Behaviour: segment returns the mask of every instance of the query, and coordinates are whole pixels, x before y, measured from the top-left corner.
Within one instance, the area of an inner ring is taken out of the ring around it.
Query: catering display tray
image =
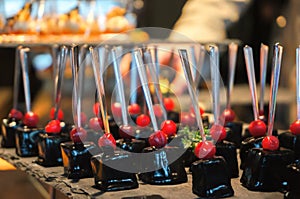
[[[12,164],[20,170],[22,170],[39,180],[40,182],[45,183],[56,189],[71,198],[77,199],[92,198],[118,199],[139,198],[147,198],[146,196],[154,198],[170,198],[174,199],[191,198],[199,198],[194,194],[192,192],[192,176],[187,168],[188,178],[188,182],[176,185],[153,185],[145,184],[139,181],[139,188],[130,190],[110,192],[103,192],[94,187],[94,178],[87,178],[76,181],[69,179],[63,175],[64,172],[63,167],[43,167],[35,163],[36,157],[22,158],[15,154],[15,149],[8,149],[0,148],[0,157]],[[257,192],[249,191],[240,184],[240,178],[233,178],[231,181],[235,194],[230,198],[245,199],[254,198],[259,199],[274,198],[283,198],[283,193],[275,192]],[[240,176],[242,174],[240,170]]]

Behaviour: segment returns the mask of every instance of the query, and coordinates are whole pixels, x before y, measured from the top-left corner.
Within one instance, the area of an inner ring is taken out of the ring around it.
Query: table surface
[[[21,170],[22,170],[31,175],[40,181],[49,185],[71,198],[77,199],[86,198],[103,198],[107,199],[112,198],[114,199],[131,198],[139,196],[144,196],[159,195],[163,198],[181,199],[184,198],[199,198],[194,194],[192,192],[192,175],[188,171],[188,181],[189,182],[177,185],[150,185],[139,182],[139,188],[125,191],[106,192],[102,192],[98,189],[93,187],[94,185],[94,178],[89,178],[81,179],[75,182],[63,176],[63,167],[50,167],[46,168],[35,163],[36,157],[22,158],[15,154],[15,149],[0,148],[0,157],[6,160]],[[245,199],[253,198],[260,199],[272,199],[283,198],[283,194],[278,192],[257,192],[249,191],[240,184],[239,178],[233,178],[231,181],[235,194],[230,198]],[[240,170],[240,177],[242,173]]]

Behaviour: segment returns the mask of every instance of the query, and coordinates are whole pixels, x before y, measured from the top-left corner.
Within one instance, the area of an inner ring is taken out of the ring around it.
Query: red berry
[[[31,127],[36,127],[39,120],[39,119],[38,115],[30,111],[31,112],[27,112],[24,117],[23,122],[26,126]]]
[[[103,123],[101,119],[102,118],[96,117],[94,117],[90,119],[89,122],[89,127],[95,131],[99,132],[100,131],[104,128]]]
[[[55,107],[52,107],[50,111],[50,119],[52,120],[57,119],[61,121],[64,119],[64,114],[62,110],[60,109],[58,110],[58,114],[56,119],[55,116]]]
[[[111,107],[112,114],[114,117],[121,118],[122,116],[122,111],[121,104],[117,102],[116,102],[112,104]]]
[[[214,125],[210,128],[210,132],[212,139],[216,141],[217,142],[219,142],[225,139],[227,135],[226,130],[222,125],[214,124],[216,125]]]
[[[297,120],[293,122],[290,126],[290,131],[295,135],[300,135],[300,120]]]
[[[161,125],[161,129],[166,135],[166,136],[170,137],[171,136],[175,136],[177,131],[177,127],[175,122],[171,120],[168,120],[164,121]]]
[[[122,125],[121,127],[120,125],[119,132],[119,133],[122,138],[126,138],[130,139],[134,137],[135,131],[135,130],[132,126],[128,125]]]
[[[151,121],[150,117],[149,116],[145,114],[143,114],[139,115],[136,119],[136,122],[138,126],[145,127],[149,125]]]
[[[256,120],[251,122],[248,128],[251,135],[255,137],[260,137],[265,135],[267,129],[266,125],[263,121],[259,120]]]
[[[272,150],[273,151],[278,149],[279,147],[279,141],[277,137],[275,136],[266,136],[262,141],[262,145],[263,149],[270,150]]]
[[[55,133],[53,134],[57,133],[60,133],[61,129],[60,122],[59,120],[51,120],[45,127],[45,132],[48,133]]]
[[[235,117],[235,112],[231,109],[225,109],[222,115],[224,117],[225,121],[225,123],[234,121]]]
[[[215,146],[212,142],[208,141],[201,142],[203,141],[199,142],[196,146],[194,150],[194,154],[200,159],[208,159],[214,157],[214,156],[216,152],[216,148]]]
[[[81,125],[83,126],[86,125],[87,119],[87,117],[85,113],[81,112],[80,117],[81,121]],[[75,122],[78,126],[77,121],[78,123],[77,115],[75,117]]]
[[[156,117],[161,118],[163,116],[163,112],[161,106],[159,104],[155,104],[153,107],[154,113]]]
[[[94,116],[99,116],[100,114],[100,106],[99,102],[96,102],[93,106],[93,113],[96,115]]]
[[[140,106],[138,104],[134,103],[128,106],[128,110],[129,114],[134,115],[140,114],[141,110]]]
[[[183,112],[181,113],[180,114],[180,121],[183,126],[194,126],[196,124],[196,120],[194,115],[188,112]]]
[[[81,127],[76,127],[72,129],[70,133],[70,137],[74,143],[79,143],[84,142],[87,136],[87,133],[85,129]]]
[[[107,133],[106,133],[98,139],[98,145],[99,147],[110,146],[115,149],[116,147],[116,142],[113,136],[111,135],[113,134]]]
[[[155,132],[150,135],[148,139],[150,146],[155,146],[156,148],[160,148],[164,147],[167,143],[167,138],[164,132],[159,130],[160,131]]]
[[[22,120],[23,116],[23,113],[20,111],[16,109],[11,109],[10,113],[9,114],[9,118],[13,118],[17,120]]]
[[[164,100],[164,106],[166,110],[167,111],[171,111],[175,108],[175,104],[172,98],[166,97],[168,98],[164,98],[163,102]]]

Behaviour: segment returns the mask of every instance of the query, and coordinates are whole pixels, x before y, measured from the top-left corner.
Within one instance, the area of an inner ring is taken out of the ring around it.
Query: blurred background
[[[222,12],[206,13],[203,17],[208,24],[210,19],[219,18],[224,18],[224,22],[226,26],[224,30],[227,35],[216,39],[218,42],[223,39],[236,39],[241,42],[239,48],[237,62],[235,82],[236,86],[248,84],[242,48],[245,45],[250,45],[253,49],[257,83],[260,81],[259,74],[259,49],[262,42],[270,47],[268,64],[267,85],[270,81],[270,70],[272,62],[272,48],[275,42],[280,42],[284,48],[283,64],[281,74],[280,87],[284,90],[283,96],[290,92],[290,95],[283,98],[278,98],[278,105],[276,117],[279,128],[288,128],[289,124],[295,117],[295,85],[294,81],[295,59],[295,50],[299,43],[300,18],[299,9],[299,1],[295,0],[224,0],[224,12],[230,12],[230,7],[226,2],[233,3],[243,8],[227,18]],[[188,26],[189,21],[187,16],[188,8],[184,8],[189,3],[196,3],[192,0],[133,0],[127,7],[136,19],[136,27],[159,27],[174,30],[182,24],[186,24],[189,29],[197,29],[198,26]],[[50,109],[44,107],[51,107],[52,103],[51,84],[52,86],[51,73],[52,60],[49,53],[50,49],[35,47],[35,53],[30,54],[31,65],[30,72],[30,76],[33,105],[33,109],[41,116],[41,123],[45,123],[49,119],[48,114]],[[1,63],[0,67],[1,71],[0,76],[0,90],[1,94],[0,103],[0,118],[6,117],[12,105],[12,90],[14,69],[15,51],[13,47],[1,46],[0,51]],[[249,101],[234,105],[240,120],[250,122],[253,117],[252,114],[250,95],[249,96]],[[0,9],[5,9],[8,16],[23,4],[25,0],[19,0],[12,3],[4,4],[5,0],[2,1]],[[223,81],[227,83],[227,72],[228,56],[226,51],[221,56],[220,68]],[[73,7],[79,2],[77,1],[60,1],[59,12],[63,12]],[[196,7],[191,11],[190,15],[198,15],[204,8]],[[71,84],[65,91],[67,96],[71,97]],[[209,5],[210,7],[218,5],[218,1],[210,1]],[[168,38],[171,35],[159,35],[160,39]],[[179,23],[184,14],[186,21]],[[19,102],[24,102],[24,97],[20,96]],[[204,1],[203,6],[207,6],[208,1]],[[244,91],[248,92],[248,87],[246,86]],[[215,42],[212,40],[206,40],[206,42]],[[102,1],[111,3],[116,1]],[[198,36],[201,38],[201,31]],[[204,25],[199,22],[199,26]],[[196,40],[199,38],[190,38]],[[69,79],[71,75],[69,70]],[[71,114],[67,117],[71,118]],[[72,107],[65,107],[68,109]]]

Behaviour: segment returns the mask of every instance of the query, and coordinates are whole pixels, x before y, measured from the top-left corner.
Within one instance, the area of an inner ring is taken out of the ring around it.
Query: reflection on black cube
[[[63,164],[60,146],[61,143],[65,142],[70,141],[69,137],[63,136],[60,134],[48,134],[44,132],[39,134],[39,139],[37,144],[38,146],[38,157],[36,162],[41,165],[44,166],[62,166]]]
[[[139,179],[145,183],[150,184],[178,184],[187,182],[187,175],[185,170],[184,163],[182,157],[183,152],[181,148],[175,147],[167,146],[158,150],[154,147],[148,147],[144,149],[144,157],[145,157],[141,163],[141,168],[145,169],[145,172],[139,174]]]
[[[211,198],[216,198],[229,197],[234,195],[234,191],[232,188],[228,168],[225,161],[223,157],[217,156],[210,159],[201,159],[193,163],[191,167],[192,175],[192,192],[200,197]]]
[[[253,148],[262,148],[262,141],[264,137],[259,137],[257,138],[253,137],[249,137],[242,141],[240,148],[240,158],[241,162],[240,165],[240,169],[242,169],[242,171],[245,167],[245,162],[247,158],[249,150]]]
[[[28,157],[37,156],[38,154],[38,149],[37,144],[39,137],[39,133],[43,133],[43,129],[35,128],[30,128],[26,126],[19,126],[16,130],[15,134],[16,146],[16,154],[22,157]]]
[[[284,132],[280,134],[279,134],[278,138],[280,142],[280,146],[294,151],[296,157],[299,158],[300,158],[300,135],[295,135],[290,132]]]
[[[232,131],[228,131],[227,135],[225,139],[226,140],[230,142],[232,142],[238,147],[236,148],[240,148],[241,143],[242,139],[243,123],[241,122],[227,122],[225,125],[225,127],[229,128]]]
[[[64,172],[64,173],[68,178],[73,179],[77,179],[89,177],[93,177],[92,169],[91,167],[90,160],[92,156],[99,153],[99,150],[93,142],[76,143],[70,142],[64,142],[66,143],[61,143],[61,151],[63,160]]]
[[[300,188],[299,190],[300,184],[300,160],[297,160],[296,162],[290,165],[289,164],[287,168],[288,172],[287,178],[288,180],[288,192],[286,192],[284,198],[287,199],[299,199],[300,197]]]
[[[3,119],[2,120],[1,128],[2,130],[2,136],[1,147],[8,148],[12,148],[16,146],[15,141],[15,134],[17,127],[19,127],[21,123],[19,123],[21,122],[12,118],[5,118]]]
[[[125,151],[121,151],[117,152],[113,151],[110,153],[105,152],[98,155],[92,157],[91,160],[92,169],[94,176],[95,186],[103,191],[113,191],[126,190],[131,189],[138,188],[138,184],[136,174],[125,170],[128,169],[133,169],[135,166],[135,161],[132,159],[131,154]],[[123,167],[124,168],[120,168],[120,166]]]
[[[293,151],[287,149],[283,149],[274,151],[265,150],[260,148],[254,148],[249,151],[248,156],[245,163],[245,168],[243,172],[242,176],[240,180],[243,186],[250,190],[255,191],[284,191],[287,187],[287,166],[294,162],[294,155]]]
[[[216,155],[218,156],[222,156],[225,160],[227,164],[230,177],[232,178],[236,178],[239,177],[239,172],[237,156],[237,148],[235,144],[234,143],[223,140],[223,141],[216,143]]]

